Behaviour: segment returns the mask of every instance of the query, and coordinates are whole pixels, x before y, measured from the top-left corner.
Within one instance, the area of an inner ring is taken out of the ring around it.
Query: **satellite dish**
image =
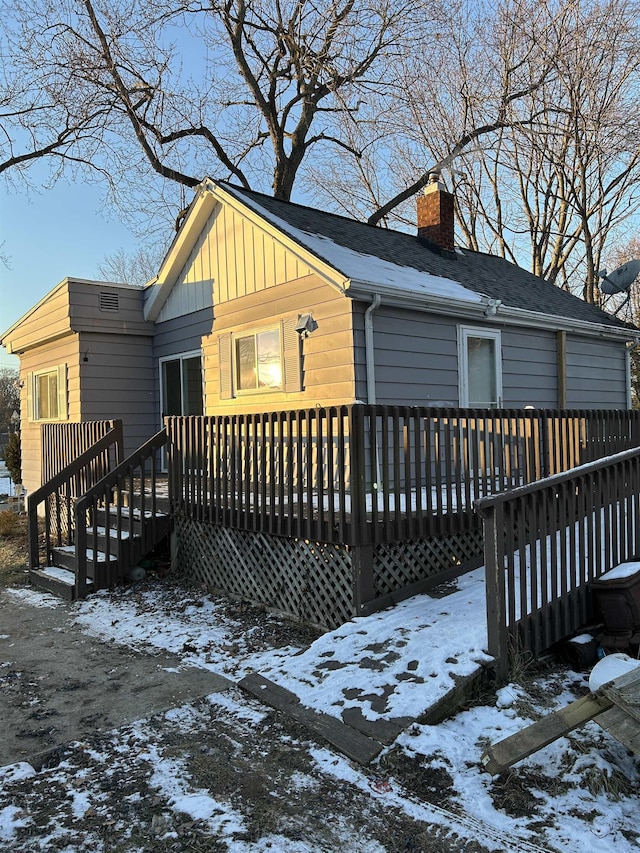
[[[635,259],[628,262],[619,267],[610,274],[607,273],[606,269],[598,272],[598,276],[603,279],[600,287],[601,293],[610,294],[623,293],[628,291],[631,285],[640,273],[640,260]]]

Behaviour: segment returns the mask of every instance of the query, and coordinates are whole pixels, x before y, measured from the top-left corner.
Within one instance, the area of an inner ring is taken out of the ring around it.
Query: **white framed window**
[[[259,332],[234,336],[235,387],[239,391],[274,390],[281,390],[283,378],[283,365],[280,330],[280,326]]]
[[[67,392],[66,365],[62,364],[51,368],[27,374],[26,384],[27,390],[27,416],[29,421],[58,421],[67,419]]]
[[[458,334],[459,398],[461,407],[484,408],[500,408],[502,404],[502,374],[501,335],[500,331],[469,327],[459,327]]]
[[[277,321],[272,325],[256,329],[224,333],[218,336],[220,381],[220,398],[226,399],[249,394],[276,392],[298,392],[302,390],[300,334],[296,331],[298,317]]]

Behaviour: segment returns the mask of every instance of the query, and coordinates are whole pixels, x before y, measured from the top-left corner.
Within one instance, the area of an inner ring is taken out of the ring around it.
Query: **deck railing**
[[[41,567],[38,516],[43,517],[44,550],[48,561],[53,547],[69,546],[73,543],[75,503],[78,497],[102,477],[107,469],[118,464],[122,457],[123,439],[122,421],[103,422],[102,434],[96,441],[61,468],[42,486],[27,496],[27,506],[29,537],[29,555],[30,567],[35,569]],[[72,431],[60,430],[60,435],[78,435]],[[49,435],[53,436],[54,430],[48,430]],[[65,424],[58,427],[74,426]]]
[[[122,437],[122,422],[114,420],[76,422],[46,423],[41,425],[41,447],[42,469],[41,481],[43,485],[49,481],[65,468],[75,462],[81,455],[114,429],[119,429]],[[81,473],[81,479],[74,482],[80,490],[76,496],[83,493],[85,485],[88,487],[102,477],[110,468],[114,460],[106,450],[94,458],[91,464],[86,466]],[[122,458],[122,439],[116,446],[120,455],[115,462]]]
[[[75,506],[76,548],[76,589],[80,598],[86,594],[88,561],[92,559],[94,588],[101,588],[113,584],[118,579],[109,575],[110,564],[118,558],[123,565],[131,566],[158,542],[156,526],[160,524],[158,485],[161,452],[166,445],[167,435],[164,428],[155,435],[85,492],[77,501]],[[117,555],[111,552],[117,542]]]
[[[244,415],[167,418],[171,465],[171,496],[177,510],[196,520],[317,541],[362,545],[441,535],[480,526],[472,502],[484,496],[518,487],[600,457],[640,444],[640,411],[485,410],[357,405]]]
[[[507,675],[512,651],[529,651],[535,656],[585,625],[592,616],[589,582],[621,562],[640,558],[640,448],[635,448],[512,491],[478,500],[476,506],[484,521],[484,540],[487,592],[488,652],[497,659],[500,678]]]
[[[351,510],[350,408],[344,407],[234,416],[168,418],[170,491],[174,508],[195,520],[293,537],[348,542]]]

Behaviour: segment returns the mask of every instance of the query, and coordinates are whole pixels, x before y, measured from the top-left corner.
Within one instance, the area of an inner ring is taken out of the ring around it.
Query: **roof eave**
[[[500,303],[494,315],[487,315],[488,297],[479,297],[478,301],[469,301],[447,296],[432,295],[419,291],[404,290],[372,282],[352,280],[346,283],[348,297],[371,300],[374,294],[380,295],[383,303],[423,311],[436,313],[445,312],[449,315],[453,312],[460,317],[505,324],[548,329],[552,325],[555,330],[579,332],[586,335],[601,336],[605,335],[628,341],[640,342],[640,329],[636,331],[610,325],[546,314],[510,307]]]
[[[34,305],[4,332],[0,334],[0,344],[6,349],[9,354],[14,354],[10,341],[7,340],[21,325],[43,305],[60,289],[69,285],[70,277],[66,277],[50,290]]]
[[[157,276],[145,286],[144,319],[153,323],[157,318],[171,291],[193,248],[193,241],[189,239],[194,230],[198,233],[202,230],[215,207],[216,199],[210,192],[204,181],[196,187],[196,195],[190,206],[185,218],[183,225],[175,236],[171,245],[161,264]]]

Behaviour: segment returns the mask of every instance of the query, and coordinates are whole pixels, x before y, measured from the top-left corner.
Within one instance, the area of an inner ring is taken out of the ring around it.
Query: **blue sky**
[[[0,332],[4,331],[65,277],[99,278],[98,265],[108,255],[121,248],[130,253],[136,248],[136,238],[119,219],[116,211],[103,209],[103,191],[99,186],[80,183],[71,184],[61,181],[52,189],[26,197],[23,193],[9,192],[4,186],[0,186],[0,241],[2,253],[8,256],[10,269],[0,263]],[[17,359],[7,354],[5,348],[0,348],[0,367],[17,365]]]

